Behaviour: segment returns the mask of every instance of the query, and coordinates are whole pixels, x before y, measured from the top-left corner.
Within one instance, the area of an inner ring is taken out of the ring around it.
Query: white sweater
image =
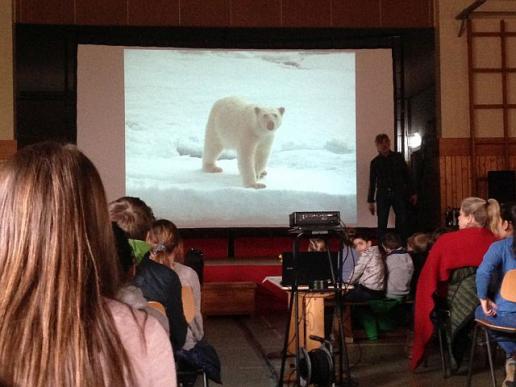
[[[115,326],[118,332],[121,342],[125,349],[134,372],[135,380],[135,387],[153,386],[158,387],[174,387],[177,385],[174,359],[172,349],[168,335],[160,324],[151,316],[147,316],[142,312],[138,310],[132,309],[127,305],[110,299],[106,299],[106,303],[112,314]]]
[[[350,281],[352,283],[357,283],[371,290],[380,291],[384,290],[385,286],[385,273],[384,266],[378,246],[372,246],[361,253],[357,262],[354,268],[354,273]]]
[[[191,287],[193,291],[195,306],[195,317],[188,327],[186,340],[183,349],[188,350],[192,349],[198,341],[202,339],[204,335],[203,328],[203,321],[201,313],[201,290],[199,280],[196,272],[191,268],[178,262],[174,262],[173,270],[178,274],[182,287]]]
[[[410,293],[410,289],[411,280],[414,270],[413,261],[409,254],[403,251],[395,250],[387,255],[386,259],[387,275],[387,283],[386,296],[390,298],[400,298]]]

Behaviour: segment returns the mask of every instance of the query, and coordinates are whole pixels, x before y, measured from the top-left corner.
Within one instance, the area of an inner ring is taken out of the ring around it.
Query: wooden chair
[[[146,305],[160,312],[161,313],[165,316],[166,316],[166,310],[164,306],[160,302],[154,301],[148,301]]]
[[[187,324],[194,320],[195,314],[195,302],[192,287],[182,287],[182,296],[183,308]],[[183,379],[187,377],[192,374],[198,375],[202,375],[203,381],[203,386],[208,387],[209,385],[208,379],[206,374],[203,369],[184,370],[180,370],[178,365],[176,362],[176,370],[178,381],[179,387],[184,385]],[[161,313],[166,316],[166,311],[164,306],[160,303],[156,301],[148,301],[147,305],[157,310]]]
[[[192,287],[182,287],[182,298],[183,310],[185,317],[187,323],[190,324],[194,320],[196,311],[195,304],[195,300]],[[179,386],[183,386],[185,378],[191,375],[201,375],[203,379],[203,386],[205,387],[209,386],[208,378],[206,372],[201,368],[188,370],[182,369],[176,362],[176,369],[178,380]]]
[[[496,380],[494,370],[493,360],[491,348],[491,339],[488,332],[491,331],[502,333],[507,336],[513,336],[516,341],[516,327],[512,327],[498,326],[481,319],[475,319],[476,324],[474,329],[468,369],[467,387],[471,386],[472,369],[476,339],[478,329],[482,329],[484,333],[490,371],[492,386],[496,387]],[[516,302],[516,270],[509,270],[504,276],[500,290],[501,296],[505,299],[512,302]]]
[[[182,298],[183,310],[186,321],[189,324],[194,320],[195,316],[195,301],[192,287],[182,287]]]

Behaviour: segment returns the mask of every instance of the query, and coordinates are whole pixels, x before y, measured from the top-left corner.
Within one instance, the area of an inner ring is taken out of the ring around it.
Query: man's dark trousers
[[[396,231],[401,237],[404,243],[408,237],[408,216],[407,197],[404,192],[397,192],[389,189],[378,191],[376,197],[376,208],[378,219],[378,237],[380,242],[387,229],[390,206],[392,206],[395,216],[395,223]]]

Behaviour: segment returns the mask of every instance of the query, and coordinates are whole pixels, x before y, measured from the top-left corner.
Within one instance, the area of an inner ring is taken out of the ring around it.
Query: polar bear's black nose
[[[275,126],[273,121],[268,121],[267,124],[267,129],[270,130],[274,130],[274,126]]]

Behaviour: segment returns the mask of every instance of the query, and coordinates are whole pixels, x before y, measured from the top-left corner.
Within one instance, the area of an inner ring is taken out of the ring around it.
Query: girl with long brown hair
[[[150,255],[151,260],[172,269],[179,277],[183,290],[190,290],[193,295],[193,302],[187,301],[185,305],[193,303],[193,312],[191,318],[189,318],[186,339],[182,348],[175,348],[175,354],[179,370],[191,368],[195,369],[202,368],[210,379],[218,383],[222,383],[220,374],[221,368],[219,359],[215,349],[204,339],[203,322],[201,311],[201,289],[198,274],[191,268],[183,264],[184,260],[184,252],[183,241],[178,229],[174,223],[165,219],[154,221],[147,234],[146,241],[151,246]],[[186,378],[182,380],[185,386],[193,385],[195,381],[195,375],[193,379]],[[189,298],[185,297],[184,302]]]
[[[53,143],[43,143],[24,148],[0,168],[0,290],[0,384],[12,386],[112,386],[133,385],[176,386],[173,355],[167,336],[155,319],[114,300],[119,278],[114,243],[104,190],[98,173],[91,161],[73,146]]]
[[[184,253],[183,242],[179,232],[175,224],[168,220],[161,219],[154,222],[147,234],[146,241],[151,246],[150,255],[151,259],[174,270],[178,275],[183,288],[191,288],[194,298],[195,314],[194,318],[188,325],[188,329],[185,343],[182,348],[186,350],[191,350],[204,336],[202,315],[201,314],[201,290],[198,276],[193,269],[183,264],[184,258]]]

